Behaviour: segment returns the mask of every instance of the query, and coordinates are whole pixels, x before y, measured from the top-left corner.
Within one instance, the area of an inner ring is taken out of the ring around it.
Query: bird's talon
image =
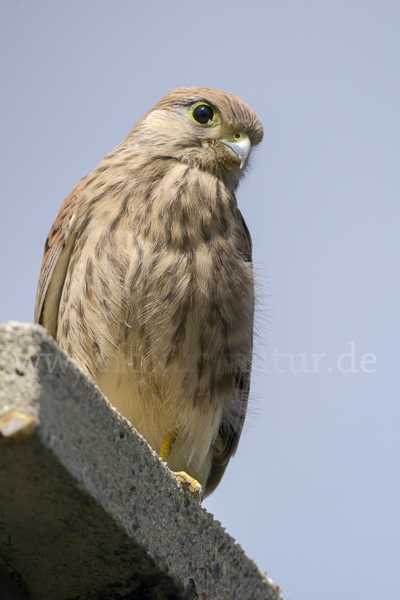
[[[204,500],[204,492],[203,488],[199,482],[195,479],[189,476],[186,472],[182,471],[180,472],[175,472],[175,475],[180,483],[192,494],[194,495],[198,494],[200,499],[200,503]]]

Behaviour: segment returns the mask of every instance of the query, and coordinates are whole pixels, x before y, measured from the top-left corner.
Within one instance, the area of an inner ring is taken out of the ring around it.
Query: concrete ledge
[[[0,327],[0,591],[5,590],[0,598],[38,600],[177,599],[280,600],[279,588],[260,571],[216,520],[191,498],[135,429],[117,412],[74,362],[67,357],[40,326],[10,323]]]

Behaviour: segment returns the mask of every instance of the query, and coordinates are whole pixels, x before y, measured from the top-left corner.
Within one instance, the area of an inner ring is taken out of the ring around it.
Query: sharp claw
[[[175,475],[180,483],[193,495],[199,494],[198,495],[200,499],[200,503],[204,500],[204,492],[203,488],[198,481],[191,477],[185,472],[175,472]]]

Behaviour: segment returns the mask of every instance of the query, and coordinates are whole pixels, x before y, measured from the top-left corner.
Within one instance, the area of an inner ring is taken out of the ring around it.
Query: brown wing
[[[218,485],[231,458],[236,451],[246,415],[250,385],[250,381],[252,358],[252,353],[248,358],[247,364],[236,372],[236,387],[235,391],[238,399],[238,410],[236,416],[227,422],[222,422],[218,434],[217,439],[214,445],[214,453],[211,470],[206,486],[205,493],[207,495],[211,493]],[[248,262],[252,262],[252,243],[250,234],[246,224],[239,210],[238,211],[238,222],[240,230],[240,241],[238,250],[240,251]]]
[[[34,318],[34,322],[43,324],[51,335],[56,336],[59,304],[71,254],[76,235],[76,218],[82,198],[83,184],[80,182],[65,199],[61,207],[51,230],[46,240],[43,259],[37,292]]]

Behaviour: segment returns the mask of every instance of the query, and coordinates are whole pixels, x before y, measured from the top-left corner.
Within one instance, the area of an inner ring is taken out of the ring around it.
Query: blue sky
[[[400,4],[394,1],[303,1],[273,0],[188,3],[181,0],[141,2],[90,0],[83,2],[2,2],[0,9],[1,83],[1,211],[0,320],[31,321],[44,241],[63,199],[80,178],[95,168],[102,156],[118,144],[137,120],[167,92],[179,86],[202,85],[224,89],[241,97],[255,109],[264,124],[265,138],[253,157],[251,172],[238,190],[238,201],[252,234],[259,284],[256,361],[248,421],[237,453],[217,491],[204,504],[248,553],[281,587],[289,600],[336,600],[338,596],[372,599],[398,596],[399,526],[399,296]]]

